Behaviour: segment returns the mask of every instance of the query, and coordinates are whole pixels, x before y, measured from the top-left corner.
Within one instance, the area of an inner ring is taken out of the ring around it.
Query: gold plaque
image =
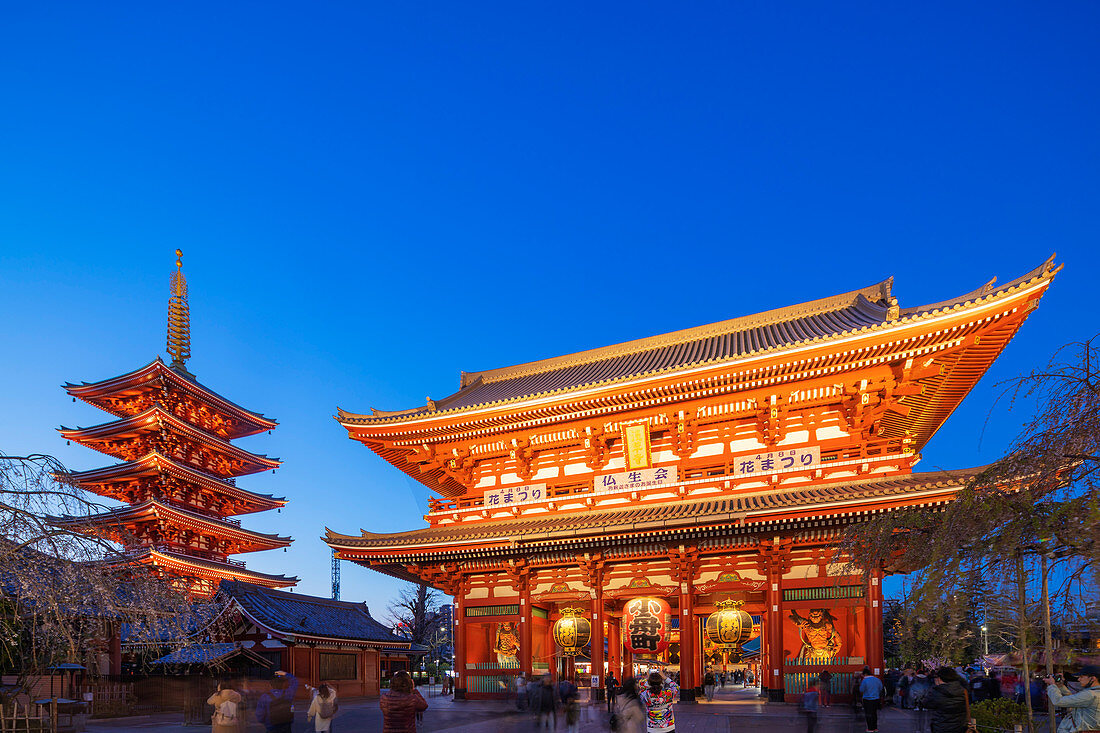
[[[651,460],[649,424],[645,422],[626,425],[622,425],[622,432],[624,448],[625,464],[626,470],[645,469],[651,467]]]

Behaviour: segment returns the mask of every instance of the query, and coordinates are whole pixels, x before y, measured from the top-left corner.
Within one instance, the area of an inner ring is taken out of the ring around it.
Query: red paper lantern
[[[643,597],[629,600],[625,603],[621,625],[623,646],[633,654],[648,655],[655,655],[665,651],[668,647],[671,628],[671,607],[665,599],[653,597]]]

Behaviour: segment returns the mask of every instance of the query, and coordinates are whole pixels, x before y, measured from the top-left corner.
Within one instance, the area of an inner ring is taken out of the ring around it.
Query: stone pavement
[[[677,733],[800,733],[806,729],[806,721],[793,705],[767,704],[760,700],[756,689],[727,688],[717,692],[715,701],[676,706]],[[535,730],[534,720],[527,714],[516,711],[513,705],[498,701],[457,701],[436,694],[437,688],[425,696],[429,704],[418,733],[475,733],[481,731],[496,733],[524,733]],[[209,726],[183,725],[179,713],[91,721],[88,726],[89,733],[139,733],[144,730],[162,733],[194,733],[201,730],[209,730]],[[333,724],[333,733],[369,733],[382,730],[382,720],[378,700],[365,698],[341,701],[340,710]],[[863,713],[856,714],[850,706],[834,706],[821,710],[816,733],[864,733]],[[888,708],[880,713],[880,732],[885,733],[919,733],[927,728],[927,721],[917,721],[913,712]],[[580,733],[593,733],[609,731],[605,702],[582,705]],[[296,704],[297,709],[293,733],[306,733],[314,728],[305,722],[304,706]],[[247,733],[261,733],[260,726],[252,725]],[[559,715],[558,730],[564,731],[564,718]]]

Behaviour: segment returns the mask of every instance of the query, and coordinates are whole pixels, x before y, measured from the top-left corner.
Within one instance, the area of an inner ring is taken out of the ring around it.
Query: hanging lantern
[[[743,601],[725,600],[717,604],[720,610],[710,615],[705,624],[705,630],[707,639],[720,648],[730,652],[731,661],[740,660],[741,652],[741,645],[753,637],[753,621],[751,616],[741,609]]]
[[[566,608],[561,611],[561,618],[555,621],[552,631],[555,640],[561,648],[563,656],[575,656],[580,654],[583,647],[588,644],[591,638],[591,624],[589,620],[580,615],[584,611],[580,609]]]
[[[628,600],[624,606],[621,626],[623,646],[633,654],[659,654],[668,648],[671,626],[671,608],[668,602],[661,598],[644,597]]]

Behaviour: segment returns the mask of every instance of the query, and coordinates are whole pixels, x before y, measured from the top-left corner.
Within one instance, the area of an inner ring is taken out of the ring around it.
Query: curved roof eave
[[[848,307],[861,307],[861,299],[870,305],[865,293],[879,289],[889,297],[892,282],[891,278],[876,285],[829,298],[709,325],[603,348],[487,372],[464,373],[462,389],[441,400],[429,400],[427,405],[402,411],[374,411],[370,415],[353,413],[338,408],[337,422],[349,429],[359,425],[390,424],[413,418],[460,413],[464,411],[511,403],[575,391],[683,369],[687,364],[636,373],[600,381],[593,381],[557,389],[531,392],[513,397],[448,407],[486,382],[484,376],[493,375],[491,383],[514,377],[499,376],[523,368],[535,369],[530,374],[547,374],[537,369],[542,365],[552,372],[554,364],[623,347],[671,338],[667,345],[678,343],[674,337],[697,332],[700,338],[711,329],[732,324],[743,324],[752,319],[762,319],[786,314],[795,315],[798,309],[807,308],[815,314],[830,313],[828,309],[814,310],[816,305],[849,298]],[[999,287],[993,287],[995,278],[979,288],[955,299],[913,308],[900,309],[894,318],[856,328],[838,331],[830,335],[788,343],[726,358],[712,360],[714,364],[735,362],[745,356],[781,351],[814,342],[824,342],[862,331],[875,331],[899,323],[940,314],[944,311],[1002,295],[1041,277],[1053,277],[1062,267],[1053,268],[1053,254],[1043,264],[1029,272]],[[627,350],[622,354],[638,353]],[[692,363],[697,366],[708,362]]]

